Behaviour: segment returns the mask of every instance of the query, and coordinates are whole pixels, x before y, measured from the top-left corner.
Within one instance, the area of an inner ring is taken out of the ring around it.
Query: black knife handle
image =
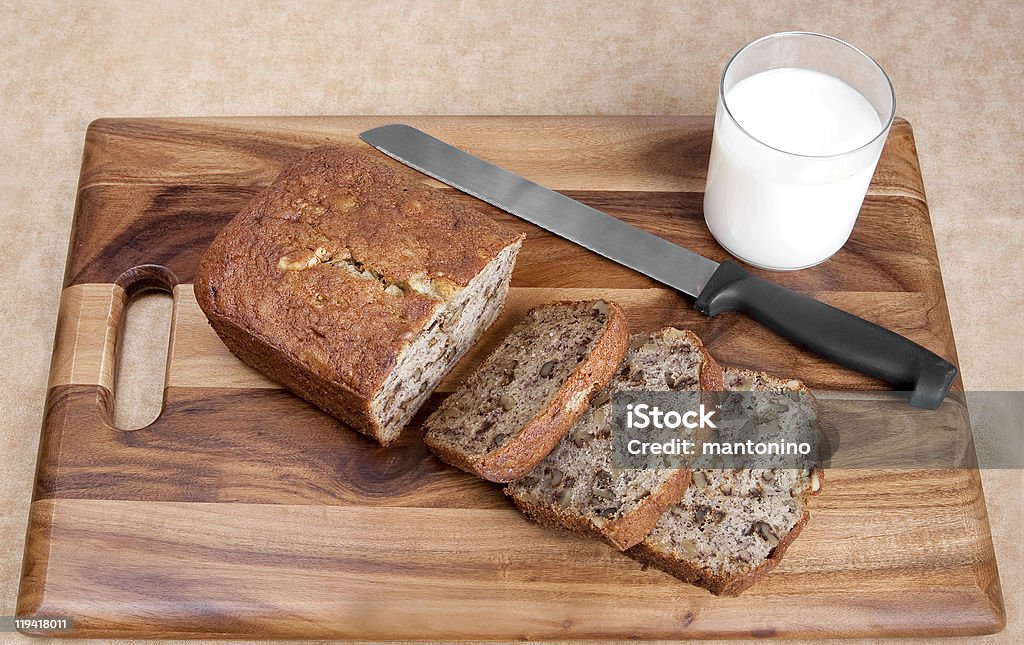
[[[711,317],[729,311],[742,311],[795,344],[843,365],[886,381],[898,389],[910,391],[910,405],[933,410],[940,405],[957,374],[957,368],[939,356],[906,338],[873,323],[771,282],[752,275],[733,262],[726,261],[720,265],[697,298],[695,306],[700,313]]]

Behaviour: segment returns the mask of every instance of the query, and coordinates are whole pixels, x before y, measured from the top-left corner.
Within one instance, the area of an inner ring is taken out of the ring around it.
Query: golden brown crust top
[[[196,299],[210,318],[229,318],[259,341],[272,344],[319,375],[362,397],[372,397],[392,368],[401,349],[429,320],[437,306],[462,288],[504,248],[523,236],[436,190],[403,177],[387,165],[341,148],[316,148],[290,166],[223,229],[203,257],[195,280]]]

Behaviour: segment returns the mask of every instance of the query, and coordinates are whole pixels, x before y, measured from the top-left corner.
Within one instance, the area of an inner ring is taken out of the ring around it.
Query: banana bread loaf
[[[431,188],[403,177],[389,166],[344,148],[315,148],[293,164],[226,225],[203,256],[194,282],[197,301],[220,337],[237,357],[352,427],[386,445],[393,441],[453,364],[495,319],[506,297],[515,260],[524,236]]]

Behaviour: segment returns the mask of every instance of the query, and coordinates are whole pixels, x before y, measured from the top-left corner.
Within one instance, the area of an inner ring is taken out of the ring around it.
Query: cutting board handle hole
[[[162,414],[173,316],[173,286],[177,281],[169,271],[158,271],[152,266],[147,270],[126,272],[118,281],[125,294],[123,313],[117,327],[115,368],[111,415],[111,422],[116,428],[126,431],[141,429],[153,423]]]

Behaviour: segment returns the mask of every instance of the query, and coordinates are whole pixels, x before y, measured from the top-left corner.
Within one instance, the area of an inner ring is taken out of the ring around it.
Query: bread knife
[[[956,367],[931,351],[883,327],[751,274],[732,261],[716,262],[478,158],[406,124],[390,124],[363,132],[359,137],[388,156],[427,175],[695,298],[695,308],[708,317],[740,310],[793,343],[847,367],[888,382],[898,390],[908,392],[911,406],[933,410],[941,404],[957,374]]]

